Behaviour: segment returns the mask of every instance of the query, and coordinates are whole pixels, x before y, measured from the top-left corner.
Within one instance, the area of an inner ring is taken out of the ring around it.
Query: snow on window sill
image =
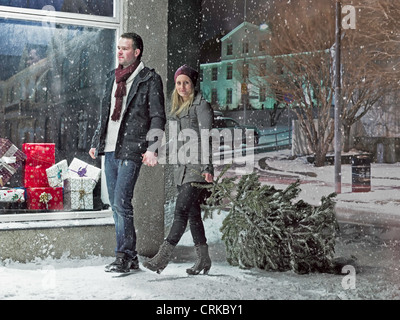
[[[0,214],[0,231],[21,229],[42,228],[78,227],[101,225],[110,225],[114,224],[112,216],[112,210],[102,210],[100,211],[83,211],[61,212],[50,212],[26,214]]]

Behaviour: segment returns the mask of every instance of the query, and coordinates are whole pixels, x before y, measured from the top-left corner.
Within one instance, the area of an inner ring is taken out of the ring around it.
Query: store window
[[[55,143],[55,163],[65,160],[70,164],[75,157],[89,163],[88,149],[98,121],[98,111],[106,76],[110,70],[115,68],[115,50],[117,37],[120,32],[121,24],[116,1],[61,0],[46,0],[8,1],[0,0],[0,91],[0,137],[10,140],[21,151],[24,143]],[[4,186],[8,188],[27,188],[21,167]],[[101,160],[97,159],[92,165],[101,168]],[[95,203],[93,209],[101,208],[102,204]],[[4,208],[0,200],[0,214]],[[30,212],[28,208],[24,208],[24,212]]]

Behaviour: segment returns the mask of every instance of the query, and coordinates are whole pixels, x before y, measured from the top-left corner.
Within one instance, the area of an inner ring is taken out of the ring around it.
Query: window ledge
[[[23,229],[46,228],[79,227],[101,225],[110,225],[114,224],[112,216],[112,210],[103,210],[99,211],[84,211],[62,212],[49,212],[43,213],[21,214],[0,214],[0,231]]]

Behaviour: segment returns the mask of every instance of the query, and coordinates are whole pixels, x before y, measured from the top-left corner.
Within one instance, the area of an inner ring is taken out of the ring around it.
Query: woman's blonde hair
[[[171,98],[171,110],[170,114],[173,116],[177,116],[182,112],[188,109],[189,109],[192,104],[194,99],[195,93],[194,88],[191,93],[188,100],[184,101],[175,88],[172,93]]]

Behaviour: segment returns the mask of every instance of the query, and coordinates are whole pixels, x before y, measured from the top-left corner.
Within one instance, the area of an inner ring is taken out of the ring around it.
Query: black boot
[[[143,266],[149,269],[158,273],[161,273],[166,266],[168,265],[170,258],[171,255],[175,247],[175,246],[166,241],[164,241],[162,245],[160,247],[158,252],[154,257],[147,261],[143,262]]]
[[[196,245],[195,248],[197,256],[197,260],[194,265],[194,266],[186,270],[187,273],[191,275],[198,275],[202,270],[204,274],[208,274],[209,271],[211,267],[211,260],[208,251],[208,247],[207,243],[202,245]]]
[[[125,253],[122,253],[118,252],[116,256],[116,260],[110,264],[105,267],[105,271],[108,272],[125,273],[130,271],[139,269],[139,262],[137,256],[133,258],[131,258],[127,257]]]

